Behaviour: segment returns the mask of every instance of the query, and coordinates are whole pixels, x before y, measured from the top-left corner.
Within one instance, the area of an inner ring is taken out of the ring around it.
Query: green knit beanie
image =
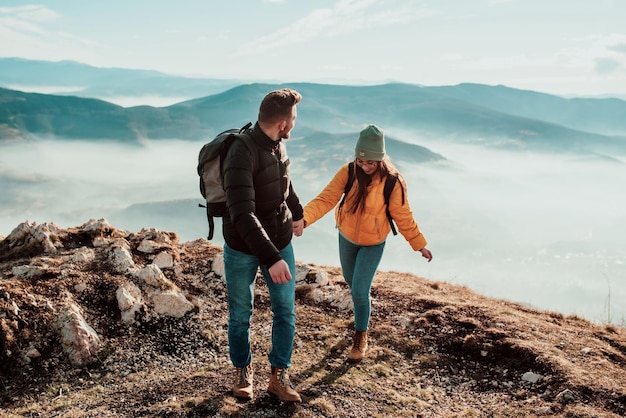
[[[361,131],[355,149],[355,157],[365,160],[382,161],[385,155],[385,148],[384,133],[375,125],[370,125]]]

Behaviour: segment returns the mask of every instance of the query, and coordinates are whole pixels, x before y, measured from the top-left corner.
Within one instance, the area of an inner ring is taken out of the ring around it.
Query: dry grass
[[[45,261],[56,256],[40,254],[5,256],[0,266],[1,319],[0,415],[7,417],[364,417],[617,417],[626,414],[626,332],[621,327],[596,325],[577,317],[565,316],[475,294],[466,288],[427,280],[397,272],[380,272],[373,288],[373,307],[368,357],[358,365],[345,362],[352,335],[352,314],[299,297],[297,301],[298,322],[291,379],[305,400],[301,405],[281,404],[266,395],[271,316],[266,288],[259,280],[255,314],[252,324],[255,378],[255,400],[241,403],[230,395],[231,376],[226,333],[226,305],[222,281],[211,273],[211,257],[222,250],[200,240],[187,245],[175,244],[179,268],[165,274],[198,303],[198,310],[180,319],[158,318],[130,326],[121,323],[113,294],[122,279],[96,262],[59,274],[19,281],[11,275],[11,266]],[[88,321],[106,343],[98,362],[89,368],[77,369],[69,366],[49,325],[52,315],[46,304],[55,304],[66,291],[84,307]],[[24,364],[13,354],[30,345],[36,345],[43,356]],[[332,286],[345,287],[337,267],[311,266],[328,274]],[[74,236],[70,233],[65,246],[68,250],[89,241]],[[544,377],[534,384],[523,381],[521,376],[529,370]],[[74,290],[76,284],[86,284],[88,291],[79,294]],[[567,401],[560,394],[569,389],[575,400]],[[148,261],[145,255],[134,252],[137,263]],[[18,315],[12,314],[11,300],[21,308]]]

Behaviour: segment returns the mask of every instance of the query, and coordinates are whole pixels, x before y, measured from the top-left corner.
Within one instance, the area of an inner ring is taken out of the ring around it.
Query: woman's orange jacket
[[[374,245],[384,242],[391,229],[386,213],[383,192],[385,181],[378,175],[374,175],[367,191],[365,210],[354,213],[349,212],[359,184],[356,179],[341,208],[337,205],[343,195],[345,186],[348,180],[348,162],[339,170],[323,190],[304,207],[304,214],[305,228],[320,219],[334,207],[336,224],[341,234],[350,241],[358,245]],[[409,243],[414,251],[419,251],[428,244],[415,221],[406,195],[403,203],[401,185],[406,191],[406,184],[400,175],[390,196],[389,209],[399,231]]]

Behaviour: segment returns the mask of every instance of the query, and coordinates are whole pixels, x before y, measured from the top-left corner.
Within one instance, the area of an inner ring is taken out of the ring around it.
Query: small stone
[[[540,375],[529,371],[529,372],[524,373],[522,377],[522,380],[525,381],[532,383],[537,383],[540,379],[541,381],[542,376]]]
[[[555,399],[559,402],[563,404],[567,404],[572,403],[576,401],[576,396],[571,390],[567,389],[565,389],[557,395]]]

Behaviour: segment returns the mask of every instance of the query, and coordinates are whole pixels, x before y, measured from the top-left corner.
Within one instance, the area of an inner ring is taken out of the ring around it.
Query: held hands
[[[279,261],[270,266],[268,270],[273,282],[277,284],[284,284],[293,278],[292,277],[289,268],[288,264],[283,260],[279,260]]]
[[[426,258],[428,261],[429,262],[432,260],[433,256],[431,252],[431,251],[426,248],[424,248],[420,250],[422,257]]]
[[[302,219],[298,221],[293,221],[293,232],[295,236],[300,236],[303,234],[304,224],[304,219]]]

